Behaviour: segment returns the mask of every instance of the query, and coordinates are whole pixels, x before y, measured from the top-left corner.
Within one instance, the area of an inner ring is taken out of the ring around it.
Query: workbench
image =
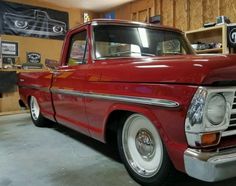
[[[19,94],[17,84],[17,74],[21,72],[36,72],[49,71],[46,69],[26,69],[28,70],[20,69],[0,69],[0,115],[3,115],[13,113],[11,114],[17,113],[22,111],[18,103],[20,97]],[[9,74],[9,78],[8,76]]]

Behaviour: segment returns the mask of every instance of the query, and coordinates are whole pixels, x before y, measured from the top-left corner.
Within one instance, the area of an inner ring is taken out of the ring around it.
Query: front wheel
[[[120,154],[126,168],[129,173],[133,179],[142,185],[159,185],[163,184],[169,175],[172,168],[172,166],[165,148],[160,136],[156,128],[149,119],[142,115],[138,114],[133,114],[125,120],[124,124],[120,126],[118,133],[118,145]]]
[[[30,112],[32,120],[35,125],[36,126],[40,127],[44,127],[48,126],[48,120],[42,116],[41,112],[40,111],[40,107],[37,100],[34,96],[31,96],[29,102],[30,108]]]

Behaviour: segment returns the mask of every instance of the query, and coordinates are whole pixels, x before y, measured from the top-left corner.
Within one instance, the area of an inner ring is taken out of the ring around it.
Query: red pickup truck
[[[50,120],[69,127],[103,142],[116,144],[122,159],[127,170],[134,180],[143,185],[155,185],[162,184],[167,178],[173,168],[186,173],[195,178],[210,182],[217,181],[236,176],[236,56],[230,55],[196,55],[185,38],[183,33],[176,29],[148,24],[116,20],[93,20],[68,32],[64,44],[59,67],[47,72],[20,73],[19,78],[20,105],[29,106],[33,122],[37,126],[42,127]]]

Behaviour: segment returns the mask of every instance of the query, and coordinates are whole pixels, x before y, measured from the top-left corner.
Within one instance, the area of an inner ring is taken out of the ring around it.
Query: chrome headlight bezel
[[[200,136],[205,133],[219,132],[220,133],[228,128],[231,112],[232,105],[234,97],[234,93],[236,88],[208,87],[199,87],[194,96],[189,107],[186,118],[185,123],[185,130],[188,143],[191,146],[196,146],[196,144],[200,144],[199,139],[199,135]],[[226,110],[222,122],[216,124],[210,121],[209,117],[207,115],[206,109],[207,109],[209,102],[213,96],[217,95],[219,94],[224,97],[224,98],[226,102],[226,107],[225,105]]]

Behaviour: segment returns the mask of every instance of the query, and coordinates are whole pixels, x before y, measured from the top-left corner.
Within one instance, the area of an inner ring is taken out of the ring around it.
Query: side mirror
[[[54,70],[58,69],[59,65],[59,62],[55,60],[49,59],[45,59],[45,66],[50,69],[53,70]]]

